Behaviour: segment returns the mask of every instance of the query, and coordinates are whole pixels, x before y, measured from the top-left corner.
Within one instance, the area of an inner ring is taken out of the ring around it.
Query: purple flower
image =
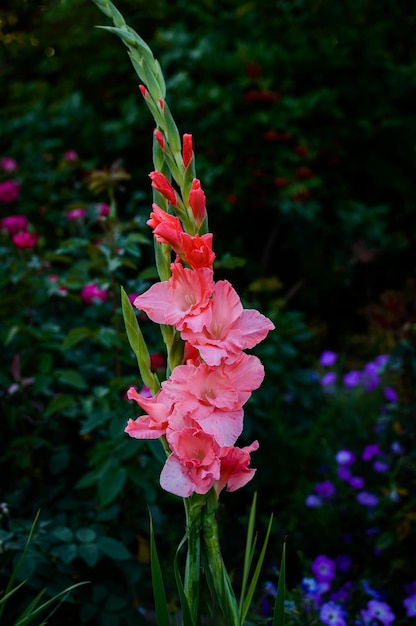
[[[342,554],[338,556],[337,556],[335,560],[337,569],[342,573],[346,573],[350,568],[352,564],[352,560],[350,556],[347,554]]]
[[[403,605],[406,610],[406,613],[408,617],[416,617],[416,593],[411,596],[405,599],[404,598]]]
[[[402,445],[397,441],[396,441],[391,444],[391,450],[394,454],[401,455],[404,453],[404,449]]]
[[[372,588],[366,580],[363,580],[361,584],[365,593],[375,600],[380,600],[381,596],[377,591]]]
[[[348,479],[348,481],[349,485],[354,489],[361,489],[364,487],[365,483],[364,478],[363,478],[359,476],[353,476]]]
[[[339,465],[337,469],[337,474],[340,480],[349,481],[351,477],[351,471],[349,467],[345,465]]]
[[[327,350],[326,350],[322,352],[322,353],[319,361],[321,366],[325,367],[334,365],[337,360],[337,354],[331,351]]]
[[[383,626],[387,626],[395,620],[395,616],[391,609],[391,607],[386,603],[375,600],[370,600],[367,605],[366,609],[361,611],[361,614],[364,620],[365,624],[372,624],[372,620],[378,620]]]
[[[343,610],[339,605],[332,601],[323,604],[320,610],[319,616],[322,623],[327,626],[346,626],[346,622],[344,618]]]
[[[368,461],[370,460],[378,454],[380,450],[380,448],[379,444],[375,443],[376,444],[370,444],[365,447],[362,453],[361,457],[363,461]]]
[[[362,374],[362,378],[361,381],[364,385],[366,392],[370,392],[377,388],[381,381],[379,376],[375,370],[373,364],[367,364],[365,370]]]
[[[2,169],[7,172],[12,172],[17,170],[18,169],[18,165],[16,161],[11,157],[6,157],[1,158],[0,165],[1,169]]]
[[[319,508],[321,507],[323,503],[321,499],[321,498],[316,495],[312,494],[309,494],[305,500],[305,505],[309,508]]]
[[[352,388],[358,386],[361,382],[361,376],[362,376],[360,371],[352,370],[343,376],[343,382],[346,387],[348,387]]]
[[[65,215],[68,220],[73,221],[81,220],[85,217],[86,213],[85,209],[81,207],[77,208],[76,208],[66,211]]]
[[[326,373],[325,375],[321,377],[320,382],[323,387],[327,387],[335,384],[337,378],[337,374],[336,373],[331,371],[331,372]]]
[[[11,236],[20,232],[27,231],[28,225],[28,221],[26,217],[22,215],[12,215],[4,218],[0,221],[0,227],[8,232]]]
[[[334,496],[336,492],[336,490],[332,482],[328,480],[315,484],[314,490],[320,498],[328,499]]]
[[[396,391],[391,387],[385,387],[383,390],[384,395],[387,401],[391,403],[397,403],[398,401],[398,395]]]
[[[342,450],[338,451],[335,457],[336,462],[340,465],[348,465],[352,464],[355,460],[355,456],[353,452],[349,450],[344,449],[340,449]]]
[[[389,465],[385,462],[381,460],[376,460],[373,464],[373,466],[372,466],[374,470],[375,471],[379,473],[383,473],[389,470]]]
[[[356,498],[359,503],[364,506],[371,507],[369,508],[374,507],[378,504],[378,497],[374,494],[370,492],[365,491],[361,491],[363,492],[358,493]]]
[[[334,602],[341,604],[346,605],[350,597],[353,587],[352,582],[348,581],[337,590],[330,594],[330,599]]]
[[[382,369],[387,363],[389,359],[389,355],[378,355],[373,361],[373,363],[377,366],[378,370]]]
[[[331,559],[324,555],[320,555],[312,562],[311,569],[316,578],[318,582],[329,582],[333,580],[335,576],[335,561]]]

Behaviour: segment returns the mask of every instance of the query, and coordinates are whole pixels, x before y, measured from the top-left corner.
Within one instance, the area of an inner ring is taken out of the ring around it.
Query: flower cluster
[[[227,280],[214,281],[213,272],[212,233],[190,235],[185,231],[179,218],[154,205],[148,222],[157,241],[171,246],[177,257],[170,265],[171,274],[169,279],[155,284],[134,300],[134,306],[145,312],[153,322],[174,327],[184,342],[184,361],[175,367],[154,397],[146,398],[132,387],[128,391],[128,398],[137,402],[146,414],[128,422],[126,433],[135,438],[165,438],[170,452],[160,477],[162,488],[174,494],[187,498],[193,493],[206,494],[213,486],[218,494],[225,486],[229,492],[240,488],[251,479],[256,470],[249,468],[250,453],[258,448],[258,441],[242,448],[234,446],[243,429],[243,406],[255,389],[259,387],[264,377],[264,369],[259,359],[243,352],[259,343],[275,325],[256,310],[244,309],[238,295]],[[197,180],[193,180],[189,201],[196,224],[202,224],[205,212],[205,197]],[[179,200],[176,192],[161,172],[152,172],[152,183],[175,207]]]

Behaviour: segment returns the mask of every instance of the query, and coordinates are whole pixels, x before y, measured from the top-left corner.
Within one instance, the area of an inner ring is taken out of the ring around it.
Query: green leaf
[[[78,540],[84,543],[89,543],[95,541],[97,534],[93,529],[87,528],[81,528],[76,531],[75,535]]]
[[[75,328],[71,329],[67,336],[65,338],[62,344],[62,349],[65,350],[72,347],[85,339],[91,339],[94,335],[91,330],[85,327],[81,327],[79,328]]]
[[[278,584],[278,588],[273,615],[272,626],[284,626],[285,620],[285,588],[286,584],[285,579],[285,567],[286,545],[286,539],[285,537],[283,544]]]
[[[156,547],[153,526],[152,517],[150,514],[150,547],[151,569],[151,573],[157,624],[159,626],[170,626],[170,620],[167,605],[164,583]]]
[[[73,541],[74,534],[72,530],[70,528],[62,526],[57,526],[53,531],[53,535],[60,541],[67,543],[69,543]]]
[[[132,556],[123,543],[113,538],[107,536],[103,536],[98,539],[98,546],[101,552],[111,559],[118,560],[127,560],[133,557]]]
[[[144,383],[150,390],[155,395],[159,388],[159,384],[156,376],[152,373],[150,365],[150,356],[135,314],[133,308],[123,287],[121,287],[122,309],[128,339],[131,347],[136,356],[141,376]]]
[[[56,370],[56,374],[57,378],[61,383],[74,387],[78,389],[87,389],[87,384],[84,378],[78,371],[71,369],[63,369],[59,370]]]
[[[70,406],[75,404],[75,397],[69,394],[61,394],[51,400],[47,407],[45,411],[45,416],[49,416],[57,412],[61,412],[62,411]]]
[[[92,568],[96,566],[100,556],[99,548],[98,548],[97,544],[91,543],[83,543],[78,546],[78,553],[80,558],[82,558],[87,565]]]
[[[127,476],[126,470],[123,467],[110,465],[100,476],[98,484],[98,493],[100,504],[103,508],[110,503],[119,495],[125,483]]]

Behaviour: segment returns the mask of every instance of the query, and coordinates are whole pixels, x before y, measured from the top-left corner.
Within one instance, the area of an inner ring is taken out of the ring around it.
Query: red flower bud
[[[183,137],[183,142],[182,155],[183,163],[185,168],[187,167],[193,155],[193,150],[192,135],[190,134],[184,134]]]
[[[155,129],[154,134],[154,136],[162,150],[166,149],[165,148],[165,141],[164,137],[162,133],[159,129]]]
[[[164,196],[172,206],[176,207],[178,204],[176,193],[172,186],[167,179],[165,175],[158,171],[152,171],[149,175],[152,181],[152,186]]]
[[[189,203],[191,207],[194,219],[198,228],[202,224],[206,217],[206,198],[198,179],[193,179],[189,196]]]

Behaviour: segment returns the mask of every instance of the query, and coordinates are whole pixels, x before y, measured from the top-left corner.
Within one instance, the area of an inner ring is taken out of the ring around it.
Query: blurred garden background
[[[258,493],[258,530],[263,536],[272,511],[275,516],[272,539],[250,623],[266,624],[278,577],[282,540],[287,537],[288,624],[410,624],[416,617],[416,465],[416,241],[416,12],[410,3],[356,0],[222,0],[120,0],[117,6],[134,29],[149,43],[167,78],[167,99],[181,133],[193,133],[197,173],[205,192],[216,254],[216,278],[227,278],[242,296],[245,306],[260,309],[277,327],[255,352],[266,366],[266,380],[246,405],[243,446],[257,438],[261,444],[251,463],[258,468],[254,481],[238,493],[222,494],[219,518],[224,559],[237,587],[249,508],[254,491]],[[1,402],[0,591],[4,589],[39,508],[40,518],[20,578],[29,580],[8,605],[8,625],[31,597],[47,586],[46,597],[85,579],[92,583],[75,591],[49,623],[112,626],[144,624],[153,602],[149,579],[148,512],[152,513],[162,564],[167,574],[184,525],[181,500],[161,491],[158,480],[164,453],[158,443],[132,440],[123,432],[128,418],[138,415],[124,395],[129,385],[142,386],[126,336],[120,306],[120,286],[133,297],[157,280],[148,218],[151,205],[152,119],[142,100],[136,76],[120,39],[94,27],[110,23],[88,0],[4,0],[0,10],[0,206]],[[164,379],[163,343],[157,327],[138,316],[152,354],[152,366]],[[175,584],[166,588],[174,611]],[[108,212],[114,200],[118,215]]]

